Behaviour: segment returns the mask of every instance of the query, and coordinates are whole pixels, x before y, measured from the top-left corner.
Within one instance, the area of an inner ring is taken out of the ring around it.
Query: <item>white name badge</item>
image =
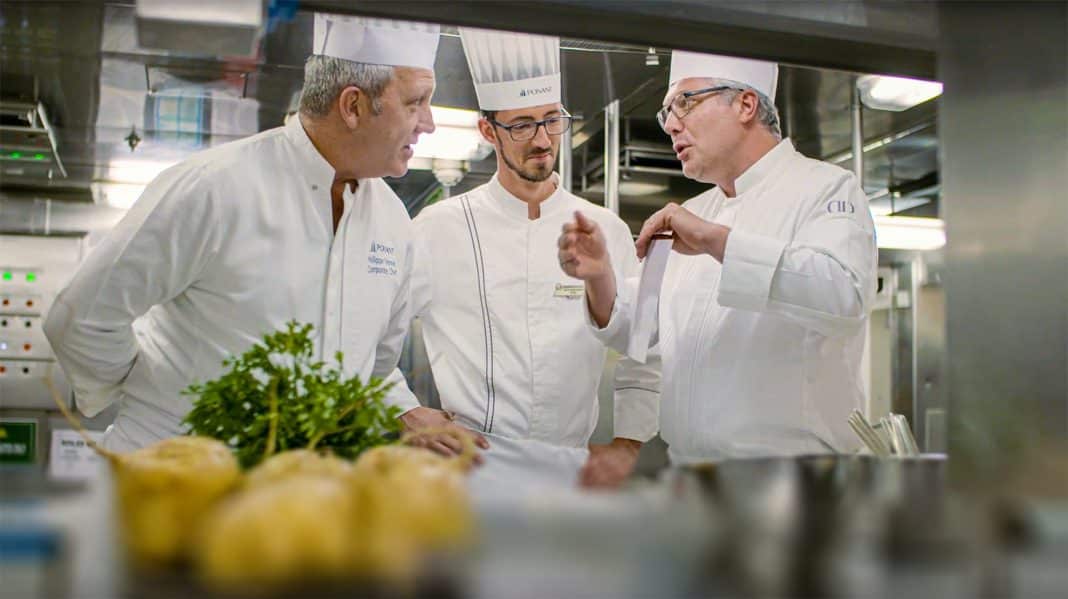
[[[96,474],[100,457],[86,442],[79,432],[69,429],[56,429],[52,431],[51,439],[49,465],[49,476],[56,479],[73,480],[85,480],[91,478]],[[96,431],[87,431],[88,435],[98,443],[102,440],[103,433]]]
[[[557,283],[555,286],[553,295],[554,297],[570,299],[578,299],[584,296],[585,292],[584,284],[570,285]]]

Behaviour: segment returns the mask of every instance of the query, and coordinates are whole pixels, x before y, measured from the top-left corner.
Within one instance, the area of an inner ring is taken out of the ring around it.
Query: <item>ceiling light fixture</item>
[[[933,250],[943,247],[946,242],[944,223],[941,219],[893,216],[874,216],[875,231],[878,248],[910,250]]]
[[[433,133],[421,135],[413,150],[415,158],[422,158],[467,161],[476,161],[484,159],[492,152],[492,147],[482,139],[477,127],[480,116],[477,111],[433,106],[431,108],[436,128]]]
[[[857,81],[857,87],[860,92],[862,102],[867,107],[880,110],[895,111],[902,111],[941,95],[944,86],[940,82],[898,77],[894,77],[878,75],[863,75]]]

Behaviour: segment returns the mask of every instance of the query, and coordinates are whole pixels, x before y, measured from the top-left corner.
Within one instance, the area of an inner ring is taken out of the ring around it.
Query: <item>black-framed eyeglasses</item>
[[[562,114],[535,121],[525,121],[509,125],[504,124],[493,119],[489,119],[492,124],[506,130],[513,141],[526,141],[534,138],[539,127],[544,126],[547,134],[552,135],[560,135],[569,130],[573,116],[566,114]]]
[[[657,113],[657,120],[662,129],[666,129],[666,123],[670,114],[674,114],[676,118],[680,120],[689,113],[702,101],[708,97],[707,95],[737,88],[729,86],[715,86],[680,93],[675,96],[668,105],[661,108]],[[702,98],[697,98],[697,96],[706,96]]]

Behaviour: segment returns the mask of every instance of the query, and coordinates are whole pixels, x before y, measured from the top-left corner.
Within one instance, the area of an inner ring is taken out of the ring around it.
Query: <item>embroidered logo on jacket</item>
[[[827,203],[827,211],[832,214],[838,213],[851,214],[855,213],[855,208],[852,202],[844,200],[833,200]]]
[[[397,265],[395,257],[395,247],[372,241],[370,247],[368,258],[368,274],[377,275],[384,275],[395,276],[397,273]]]

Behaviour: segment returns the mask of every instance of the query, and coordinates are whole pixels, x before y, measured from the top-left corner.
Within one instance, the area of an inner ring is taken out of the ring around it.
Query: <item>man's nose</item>
[[[421,115],[419,123],[419,130],[420,132],[429,134],[434,132],[436,128],[433,118],[432,110],[428,104]]]
[[[681,119],[677,117],[673,111],[669,111],[663,126],[664,131],[672,137],[683,130],[683,125]]]
[[[551,147],[551,138],[547,131],[547,126],[545,123],[538,125],[533,140],[532,140],[536,146],[543,148],[547,147]]]

